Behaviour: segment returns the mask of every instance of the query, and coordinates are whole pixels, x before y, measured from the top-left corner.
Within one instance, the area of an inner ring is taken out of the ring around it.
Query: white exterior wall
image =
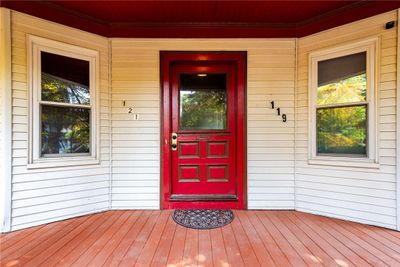
[[[0,8],[0,231],[5,232],[10,230],[11,179],[11,132],[10,128],[11,122],[11,106],[10,104],[11,94],[11,32],[10,22],[11,23],[10,9]]]
[[[12,44],[12,163],[13,176],[12,181],[12,213],[11,228],[14,230],[53,221],[109,209],[109,170],[109,98],[108,39],[40,19],[17,12],[11,11]],[[27,63],[27,34],[38,36],[99,51],[100,57],[99,99],[100,137],[101,164],[97,165],[56,168],[27,169],[28,157],[28,106]]]
[[[396,74],[397,28],[385,30],[385,23],[397,19],[397,11],[386,13],[299,39],[298,46],[298,88],[296,95],[296,210],[308,212],[391,228],[396,228],[396,135]],[[309,94],[308,89],[309,53],[321,49],[359,41],[371,37],[379,37],[379,42],[377,78],[378,83],[376,103],[377,107],[378,158],[380,169],[323,166],[308,164],[309,126]]]
[[[390,12],[300,39],[108,39],[13,11],[11,15],[12,99],[12,145],[12,184],[11,231],[62,219],[109,209],[159,209],[160,199],[160,86],[159,50],[196,51],[248,51],[247,73],[248,175],[248,209],[293,209],[392,228],[396,228],[396,214],[399,210],[396,194],[396,110],[396,95],[397,29],[385,30],[384,23],[397,19],[397,12]],[[26,34],[31,34],[99,51],[100,55],[100,87],[99,100],[101,165],[62,168],[28,169],[28,100]],[[370,169],[308,165],[309,130],[308,101],[308,54],[313,51],[363,39],[378,36],[380,40],[377,106],[379,159],[380,169]],[[274,101],[288,117],[288,122],[284,124],[270,107],[269,101]],[[4,101],[4,83],[0,82],[0,101]],[[139,114],[139,120],[133,120],[133,116],[126,111],[131,106],[134,114]],[[4,123],[4,109],[0,109],[0,124]],[[7,162],[2,156],[6,153],[0,153],[0,163]],[[0,143],[4,132],[0,127]]]
[[[295,69],[295,39],[138,39],[112,39],[112,209],[143,208],[159,209],[160,199],[160,78],[159,55],[160,50],[197,51],[248,51],[247,71],[248,169],[248,209],[268,208],[273,209],[294,209],[294,91]],[[281,118],[270,107],[270,101],[274,101],[288,117],[288,123],[283,123]],[[140,120],[134,121],[132,115],[127,112],[128,107],[133,107],[133,113],[140,114]],[[125,100],[126,107],[122,107]]]

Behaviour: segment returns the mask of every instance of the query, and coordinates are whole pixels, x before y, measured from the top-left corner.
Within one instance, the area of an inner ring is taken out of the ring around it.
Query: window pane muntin
[[[339,104],[361,102],[366,102],[368,99],[367,93],[368,89],[367,62],[367,51],[339,57],[318,61],[317,66],[317,104],[318,106]]]
[[[316,131],[317,155],[346,156],[353,156],[366,157],[368,149],[368,105],[364,104],[365,105],[357,105],[337,107],[321,108],[317,108],[316,115]]]
[[[41,128],[41,156],[50,155],[59,155],[59,156],[71,154],[89,154],[91,145],[91,110],[85,108],[48,106],[42,104],[40,108]]]

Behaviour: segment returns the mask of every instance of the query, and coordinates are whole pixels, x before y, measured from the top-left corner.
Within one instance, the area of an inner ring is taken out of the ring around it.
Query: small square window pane
[[[320,154],[355,155],[366,156],[367,152],[367,105],[361,105],[359,106],[325,108],[317,109],[317,153]]]
[[[179,103],[180,113],[179,128],[182,130],[219,130],[226,129],[227,105],[226,74],[203,74],[200,76],[196,74],[182,74],[180,77],[180,105]]]
[[[45,101],[89,105],[90,103],[89,78],[89,63],[88,61],[52,54],[51,53],[41,52],[41,99]]]
[[[366,52],[365,52],[318,62],[318,78],[317,101],[317,105],[325,105],[360,102],[366,100],[367,87],[366,64]]]
[[[78,108],[58,107],[42,105],[41,108],[41,151],[42,155],[51,154],[62,155],[74,153],[84,153],[86,154],[90,152],[90,109]]]

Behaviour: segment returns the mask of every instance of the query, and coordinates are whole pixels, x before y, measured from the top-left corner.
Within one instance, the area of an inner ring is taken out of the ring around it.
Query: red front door
[[[168,178],[164,203],[164,208],[244,208],[243,193],[243,163],[245,155],[241,154],[243,150],[243,135],[244,125],[242,112],[244,95],[239,89],[244,87],[238,85],[238,67],[235,62],[206,60],[208,61],[190,62],[181,61],[168,66],[168,104],[166,108],[164,98],[164,108],[168,109],[168,119],[164,121],[164,147],[163,152],[167,154],[164,161],[164,168],[169,171],[164,179]]]

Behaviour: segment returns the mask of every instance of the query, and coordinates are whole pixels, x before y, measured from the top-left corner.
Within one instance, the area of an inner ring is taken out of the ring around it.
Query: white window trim
[[[99,164],[99,125],[98,106],[99,64],[99,55],[98,51],[88,49],[32,35],[27,35],[28,65],[29,95],[29,144],[28,169],[43,168],[62,167],[84,165]],[[41,157],[40,148],[40,114],[39,110],[41,95],[41,64],[40,55],[42,51],[55,54],[84,60],[89,62],[89,73],[90,77],[89,84],[91,109],[90,142],[90,155],[75,156]]]
[[[377,92],[378,62],[379,38],[371,38],[353,43],[333,47],[313,52],[309,56],[309,146],[309,164],[349,167],[364,168],[379,168],[377,119],[377,110],[376,106]],[[368,136],[367,157],[363,157],[329,156],[317,155],[316,134],[317,84],[318,76],[317,69],[319,61],[355,54],[361,52],[367,52],[367,58],[366,65],[367,71],[367,91],[368,113]]]

